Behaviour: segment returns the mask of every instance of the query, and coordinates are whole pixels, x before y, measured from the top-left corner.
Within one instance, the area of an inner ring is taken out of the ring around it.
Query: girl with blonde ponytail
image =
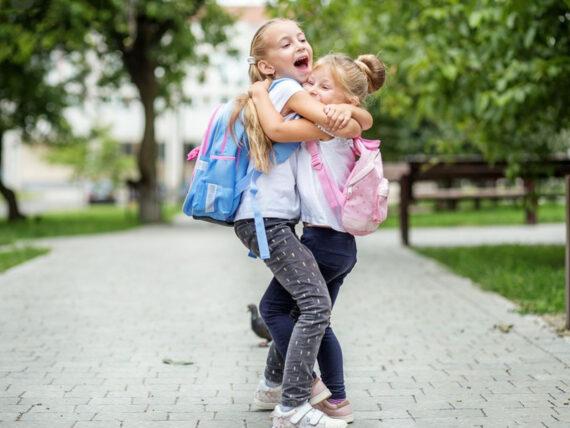
[[[331,208],[323,192],[317,171],[313,167],[314,158],[310,153],[307,144],[303,143],[297,157],[296,185],[300,196],[301,206],[301,219],[304,225],[301,241],[313,254],[325,282],[333,306],[344,280],[356,263],[356,244],[353,236],[344,231],[339,210]],[[361,55],[355,61],[343,54],[331,54],[320,59],[315,65],[304,87],[309,95],[320,102],[324,103],[334,122],[343,122],[352,115],[343,116],[343,112],[350,112],[352,108],[362,105],[368,95],[383,87],[385,79],[385,67],[375,55]],[[268,137],[275,141],[288,141],[292,139],[319,140],[318,148],[321,161],[325,164],[324,169],[332,173],[332,177],[341,192],[355,163],[352,140],[341,136],[327,135],[309,120],[303,119],[285,122],[270,102],[267,90],[268,82],[257,82],[252,85],[250,91],[262,127]],[[343,372],[343,361],[341,347],[330,325],[325,331],[318,354],[318,360],[323,382],[332,395],[314,406],[334,420],[350,422],[354,419],[351,405],[346,396]],[[272,281],[262,300],[262,316],[268,325],[278,327],[271,330],[276,346],[271,348],[265,371],[267,379],[278,381],[282,371],[283,359],[281,350],[294,342],[291,332],[293,321],[285,322],[295,310],[296,302],[284,291],[280,284]],[[285,414],[277,407],[275,412],[278,416]]]

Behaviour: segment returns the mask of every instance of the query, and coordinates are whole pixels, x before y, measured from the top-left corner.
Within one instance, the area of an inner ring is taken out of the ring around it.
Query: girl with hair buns
[[[266,100],[272,111],[289,125],[286,138],[267,138],[260,125],[256,108],[248,94],[237,98],[229,126],[231,130],[238,117],[243,119],[248,137],[250,157],[249,167],[264,172],[256,181],[257,192],[255,198],[246,187],[235,217],[234,230],[239,239],[254,254],[259,255],[254,212],[260,212],[271,256],[264,261],[274,274],[270,288],[277,284],[298,309],[297,323],[287,330],[287,344],[280,340],[276,352],[281,355],[280,376],[271,378],[271,373],[261,380],[255,393],[254,402],[259,407],[268,409],[276,407],[273,420],[273,427],[341,428],[347,426],[345,421],[331,418],[313,407],[331,395],[321,380],[313,377],[313,370],[322,338],[330,322],[331,300],[326,284],[313,255],[295,234],[294,227],[300,215],[300,202],[295,183],[297,160],[296,152],[283,162],[272,164],[272,141],[295,142],[317,138],[327,139],[327,134],[316,126],[334,129],[335,133],[347,138],[355,137],[373,124],[369,113],[353,104],[324,110],[325,106],[301,87],[312,71],[312,49],[296,22],[285,19],[274,19],[263,25],[253,37],[248,61],[250,68],[249,73],[252,83],[272,79],[281,79],[268,94],[265,88]],[[273,338],[282,334],[279,322],[272,319],[267,323]],[[262,302],[259,306],[264,317],[266,305]],[[309,120],[294,120],[299,114]]]
[[[322,190],[319,178],[311,163],[311,155],[303,143],[297,157],[297,168],[296,183],[301,203],[301,216],[304,226],[301,242],[313,253],[326,284],[332,305],[334,305],[343,281],[356,264],[356,247],[355,238],[343,229],[338,211],[331,208]],[[385,66],[375,55],[361,55],[355,61],[343,54],[331,54],[320,59],[315,65],[304,87],[308,94],[328,107],[327,111],[342,111],[347,106],[361,106],[369,94],[381,88],[385,80]],[[267,324],[273,326],[272,333],[276,347],[272,346],[265,371],[265,378],[277,383],[282,376],[282,349],[295,343],[289,334],[293,329],[296,321],[290,315],[297,313],[294,300],[278,282],[273,281],[262,299],[261,306],[263,317]],[[318,360],[323,382],[332,393],[331,397],[314,406],[330,417],[348,422],[354,421],[351,405],[346,397],[343,372],[343,361],[341,347],[331,327],[327,325],[318,354]],[[268,82],[259,82],[252,85],[250,91],[263,130],[270,139],[276,141],[286,141],[303,127],[314,130],[314,125],[307,119],[296,120],[294,125],[285,121],[272,106],[267,93]],[[320,137],[314,136],[305,140],[319,139],[320,156],[338,187],[342,189],[356,161],[352,146],[352,139],[334,135],[325,129],[329,135]],[[283,414],[277,406],[274,415]]]

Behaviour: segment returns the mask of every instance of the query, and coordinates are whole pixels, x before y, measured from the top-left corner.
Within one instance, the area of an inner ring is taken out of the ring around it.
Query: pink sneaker
[[[354,417],[351,405],[349,401],[346,399],[340,403],[336,404],[332,403],[327,400],[323,401],[314,407],[326,414],[328,416],[334,419],[339,419],[343,420],[348,423],[352,423],[354,421]]]
[[[311,389],[311,397],[309,402],[313,406],[325,400],[331,396],[331,393],[324,383],[321,378],[317,377],[313,381]]]

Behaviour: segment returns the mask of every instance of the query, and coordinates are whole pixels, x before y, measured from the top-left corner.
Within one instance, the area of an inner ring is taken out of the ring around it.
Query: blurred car
[[[100,181],[89,183],[88,192],[88,204],[112,204],[116,203],[116,198],[114,192],[114,188],[113,183],[109,180],[104,180]]]

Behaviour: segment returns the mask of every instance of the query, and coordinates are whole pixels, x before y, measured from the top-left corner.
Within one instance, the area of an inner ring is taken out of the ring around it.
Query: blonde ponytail
[[[235,123],[242,113],[245,127],[249,142],[249,149],[250,159],[256,169],[262,172],[267,173],[270,169],[272,161],[270,156],[272,148],[272,142],[265,134],[262,128],[252,98],[247,94],[237,96],[230,120],[230,129],[235,137],[234,131]],[[289,19],[277,18],[268,21],[262,26],[257,31],[253,37],[250,49],[250,56],[253,60],[250,64],[249,72],[250,82],[253,83],[272,77],[262,73],[257,65],[257,61],[264,58],[266,53],[267,45],[263,35],[268,27],[277,22],[290,21]]]

